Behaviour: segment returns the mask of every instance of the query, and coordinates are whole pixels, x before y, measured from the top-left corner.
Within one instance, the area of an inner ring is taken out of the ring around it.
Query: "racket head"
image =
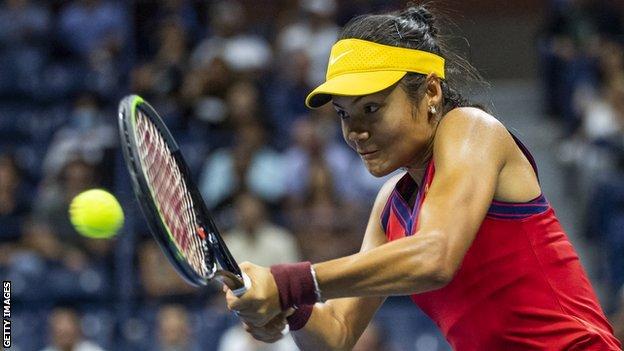
[[[178,273],[189,283],[196,286],[203,286],[216,275],[219,278],[225,275],[217,267],[218,262],[228,274],[234,286],[243,284],[241,271],[222,239],[214,222],[207,209],[195,184],[190,177],[190,173],[177,144],[160,117],[151,105],[135,94],[123,98],[119,106],[119,126],[123,153],[132,181],[133,190],[153,236]]]

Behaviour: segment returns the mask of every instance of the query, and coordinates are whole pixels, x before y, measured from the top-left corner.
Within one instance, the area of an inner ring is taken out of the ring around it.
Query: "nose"
[[[351,142],[355,143],[359,143],[365,141],[370,137],[370,133],[367,131],[362,131],[351,130],[348,134],[348,140]]]

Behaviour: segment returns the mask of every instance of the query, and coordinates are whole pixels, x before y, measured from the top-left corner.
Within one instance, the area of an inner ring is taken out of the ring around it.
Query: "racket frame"
[[[244,293],[246,282],[238,265],[226,246],[210,213],[195,183],[190,176],[190,171],[184,159],[177,143],[155,109],[138,95],[130,95],[122,99],[119,105],[119,113],[118,120],[123,152],[127,167],[131,176],[133,190],[148,224],[149,229],[156,241],[178,273],[190,284],[196,286],[206,286],[211,279],[216,279],[226,284],[238,295]],[[136,139],[136,118],[137,108],[143,113],[157,129],[160,135],[164,139],[186,185],[187,190],[193,202],[193,207],[199,227],[195,234],[199,236],[209,274],[205,277],[200,274],[189,264],[173,241],[172,235],[163,220],[142,167]],[[217,263],[223,268],[218,270]]]

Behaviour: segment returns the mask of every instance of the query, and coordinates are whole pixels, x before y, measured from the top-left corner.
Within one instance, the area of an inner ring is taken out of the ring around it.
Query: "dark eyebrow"
[[[358,101],[366,96],[367,95],[363,95],[361,96],[357,96],[359,97],[355,98],[351,104],[351,105],[355,105]],[[333,101],[332,100],[332,104],[340,108],[344,109],[345,108],[341,106]]]

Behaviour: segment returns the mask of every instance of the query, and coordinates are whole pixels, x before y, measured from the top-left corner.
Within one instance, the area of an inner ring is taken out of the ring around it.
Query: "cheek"
[[[343,139],[347,145],[351,148],[355,150],[355,146],[353,144],[349,139],[347,133],[348,135],[348,129],[344,121],[341,121],[341,125],[342,135]]]

